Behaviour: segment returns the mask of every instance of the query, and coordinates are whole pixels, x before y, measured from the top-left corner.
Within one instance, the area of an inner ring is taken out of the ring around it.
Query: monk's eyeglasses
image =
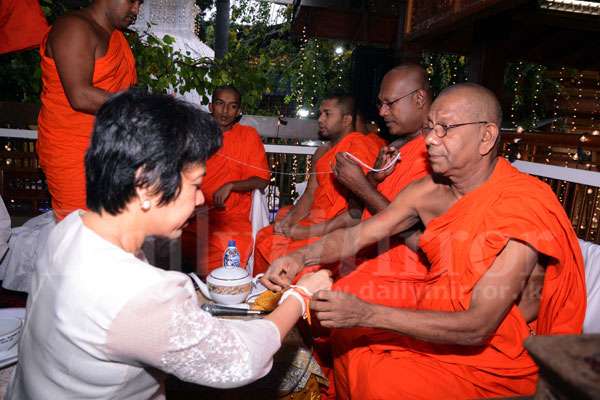
[[[389,109],[397,102],[411,95],[420,90],[422,88],[418,88],[408,93],[389,102],[380,100],[381,99],[377,99],[376,105],[378,110],[380,110],[385,107]]]
[[[426,136],[433,131],[438,138],[442,138],[446,136],[449,130],[459,127],[468,125],[479,124],[486,124],[490,121],[474,121],[476,122],[471,122],[455,124],[448,125],[439,123],[434,124],[433,127],[426,127],[422,128],[422,135]],[[436,129],[437,127],[442,129]]]

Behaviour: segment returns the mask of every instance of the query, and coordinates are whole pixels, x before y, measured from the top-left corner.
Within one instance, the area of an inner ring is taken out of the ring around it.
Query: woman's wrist
[[[310,300],[312,296],[312,292],[302,286],[291,285],[283,294],[278,304],[284,303],[287,299],[291,297],[297,302],[301,309],[301,316],[305,319],[310,323]]]

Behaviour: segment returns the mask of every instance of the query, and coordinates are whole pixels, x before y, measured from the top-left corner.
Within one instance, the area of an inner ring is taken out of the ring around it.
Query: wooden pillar
[[[490,18],[475,25],[473,35],[473,42],[472,51],[469,57],[469,81],[476,83],[481,84],[494,92],[502,102],[504,99],[504,74],[507,61],[506,56],[507,52],[505,48],[506,44],[505,32],[509,32],[510,28],[506,26],[506,22],[499,19]]]

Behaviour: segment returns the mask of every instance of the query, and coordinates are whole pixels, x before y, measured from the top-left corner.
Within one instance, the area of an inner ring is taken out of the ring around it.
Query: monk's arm
[[[231,185],[231,191],[236,192],[246,192],[251,191],[255,189],[258,189],[262,191],[268,186],[269,182],[268,180],[256,176],[252,176],[252,177],[242,180],[235,181],[229,182]]]
[[[90,114],[94,114],[109,97],[109,93],[93,86],[93,78],[95,61],[95,51],[98,44],[98,40],[89,23],[76,16],[67,17],[56,24],[49,37],[47,46],[51,48],[52,55],[66,96],[71,106],[74,110]]]
[[[360,213],[357,219],[353,216],[352,216],[350,211],[345,211],[331,219],[320,223],[308,226],[296,225],[290,229],[289,237],[295,240],[299,240],[317,236],[323,236],[331,232],[341,229],[357,225],[360,221]]]
[[[340,229],[326,235],[318,241],[291,254],[305,266],[314,265],[321,263],[332,263],[354,255],[363,248],[380,240],[411,228],[419,221],[416,205],[421,194],[418,185],[413,185],[401,192],[390,205],[381,212],[357,225],[346,229]]]
[[[376,214],[386,208],[391,202],[376,189],[376,185],[372,181],[365,177],[365,183],[353,189],[353,193],[358,197],[372,214]]]
[[[361,326],[374,327],[392,330],[404,335],[431,342],[464,345],[483,345],[495,331],[520,296],[537,263],[537,252],[527,245],[511,239],[489,269],[474,287],[469,308],[464,311],[452,312],[399,309],[370,304],[355,298],[351,300],[354,304],[337,304],[338,309],[351,307],[358,314],[363,314]],[[316,309],[321,308],[322,315],[317,314],[324,326],[339,326],[329,313],[336,312],[328,308],[325,300],[322,305],[315,305]],[[335,292],[322,293],[328,296],[335,296]]]
[[[417,207],[422,201],[422,196],[429,194],[426,186],[431,186],[431,181],[426,183],[424,179],[413,183],[403,190],[386,209],[363,222],[350,228],[337,230],[324,236],[318,241],[274,261],[261,279],[262,284],[271,290],[278,291],[288,286],[304,266],[332,263],[344,258],[354,255],[363,248],[384,238],[407,230],[414,226],[420,221]]]

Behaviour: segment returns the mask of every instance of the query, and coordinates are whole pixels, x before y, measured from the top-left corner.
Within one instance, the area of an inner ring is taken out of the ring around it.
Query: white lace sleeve
[[[172,273],[170,279],[135,296],[120,312],[109,328],[107,352],[116,361],[152,366],[174,375],[183,380],[207,386],[223,388],[242,386],[264,376],[271,368],[273,355],[280,346],[280,333],[272,322],[265,320],[237,321],[216,319],[200,309],[188,278],[182,274]]]

